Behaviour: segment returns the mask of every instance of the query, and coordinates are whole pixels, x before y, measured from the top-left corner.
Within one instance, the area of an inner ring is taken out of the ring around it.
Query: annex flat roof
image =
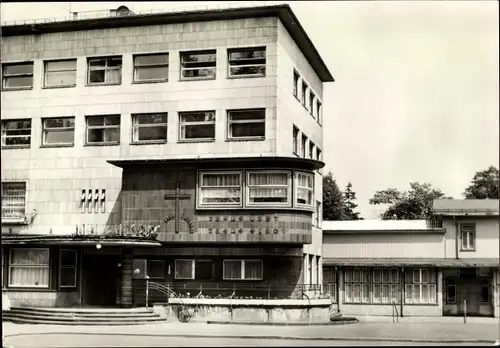
[[[428,231],[443,230],[441,229],[430,228],[427,220],[374,220],[359,220],[337,221],[323,221],[322,226],[323,232],[329,232],[327,231],[338,232],[378,232],[401,231]]]
[[[333,77],[311,40],[288,4],[281,5],[250,7],[243,8],[215,9],[146,14],[131,14],[127,16],[72,20],[42,23],[11,25],[1,26],[2,37],[25,35],[36,35],[48,33],[100,29],[182,23],[208,21],[254,18],[275,17],[279,18],[322,82],[334,82]]]
[[[408,266],[437,267],[456,267],[460,268],[475,267],[500,267],[500,259],[498,258],[459,259],[429,258],[423,258],[419,259],[415,258],[323,258],[323,266],[340,266],[363,267],[387,267]]]
[[[449,215],[453,216],[458,215],[474,215],[478,216],[499,215],[500,200],[496,199],[463,199],[459,200],[453,199],[441,199],[433,201],[433,210],[435,215]]]

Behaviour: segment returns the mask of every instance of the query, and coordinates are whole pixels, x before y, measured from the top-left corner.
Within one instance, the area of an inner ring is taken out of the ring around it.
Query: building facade
[[[39,24],[2,26],[2,170],[2,292],[12,305],[47,306],[143,306],[146,279],[176,292],[221,296],[290,297],[297,292],[315,290],[322,281],[321,178],[323,138],[322,123],[323,83],[334,79],[288,5],[280,6],[137,15],[120,8],[106,17]]]
[[[447,315],[490,316],[499,317],[500,299],[499,200],[435,200],[434,205],[434,215],[431,220],[391,221],[323,221],[324,238],[323,257],[323,289],[330,294],[341,313],[356,315],[440,316]]]

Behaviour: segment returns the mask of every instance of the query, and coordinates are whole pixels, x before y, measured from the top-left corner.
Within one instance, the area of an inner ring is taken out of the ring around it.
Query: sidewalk
[[[246,338],[336,340],[423,342],[450,343],[493,343],[500,338],[498,321],[490,319],[490,323],[431,323],[419,322],[407,323],[401,322],[397,323],[361,322],[356,324],[328,326],[281,326],[259,325],[222,325],[199,323],[165,323],[131,326],[94,326],[38,325],[3,323],[3,330],[5,338],[23,335],[58,334],[78,334],[152,336],[207,337]]]

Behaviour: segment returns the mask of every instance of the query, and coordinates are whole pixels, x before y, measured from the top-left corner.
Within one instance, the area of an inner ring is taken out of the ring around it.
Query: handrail
[[[187,323],[188,322],[192,316],[189,312],[188,308],[185,304],[181,299],[179,295],[169,288],[168,287],[156,282],[152,282],[147,279],[146,280],[146,308],[148,305],[148,294],[149,290],[154,290],[164,294],[165,295],[167,295],[167,298],[174,297],[178,300],[185,319]]]
[[[396,317],[396,321],[399,322],[399,314],[396,302],[394,301],[393,300],[391,304],[392,306],[392,317],[394,323]]]

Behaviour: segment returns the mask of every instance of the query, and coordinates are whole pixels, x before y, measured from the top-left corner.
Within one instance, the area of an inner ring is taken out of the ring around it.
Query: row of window
[[[302,132],[299,143],[299,136],[300,130],[294,124],[293,129],[293,152],[296,156],[304,158],[314,159],[320,161],[321,161],[321,149],[315,145],[315,143],[308,139],[308,137]]]
[[[227,110],[227,140],[265,139],[265,109]],[[179,141],[183,142],[196,141],[214,141],[216,136],[215,126],[216,112],[212,111],[179,112]],[[149,113],[147,114],[132,114],[132,143],[167,142],[168,113]],[[99,144],[120,144],[121,115],[85,116],[86,129],[85,144],[90,145]],[[75,124],[75,117],[42,118],[42,145],[72,146],[74,142]],[[29,147],[31,143],[31,137],[32,123],[31,119],[2,120],[2,146]]]
[[[253,47],[251,48],[227,49],[228,69],[228,77],[262,77],[266,75],[266,47]],[[217,59],[216,55],[217,51],[214,49],[198,51],[180,52],[180,80],[212,80],[216,78]],[[152,82],[168,82],[169,53],[152,53],[150,54],[137,54],[133,56],[133,82],[137,83]],[[122,84],[122,56],[112,56],[87,58],[87,85]],[[43,87],[76,87],[77,59],[65,59],[63,60],[44,60],[44,72]],[[8,63],[3,64],[3,89],[33,88],[34,64],[31,60],[30,62]]]
[[[293,94],[296,98],[313,117],[317,118],[317,120],[320,125],[322,124],[321,113],[322,104],[308,85],[295,69],[293,71]],[[299,87],[301,92],[300,95],[300,100],[299,97]]]

